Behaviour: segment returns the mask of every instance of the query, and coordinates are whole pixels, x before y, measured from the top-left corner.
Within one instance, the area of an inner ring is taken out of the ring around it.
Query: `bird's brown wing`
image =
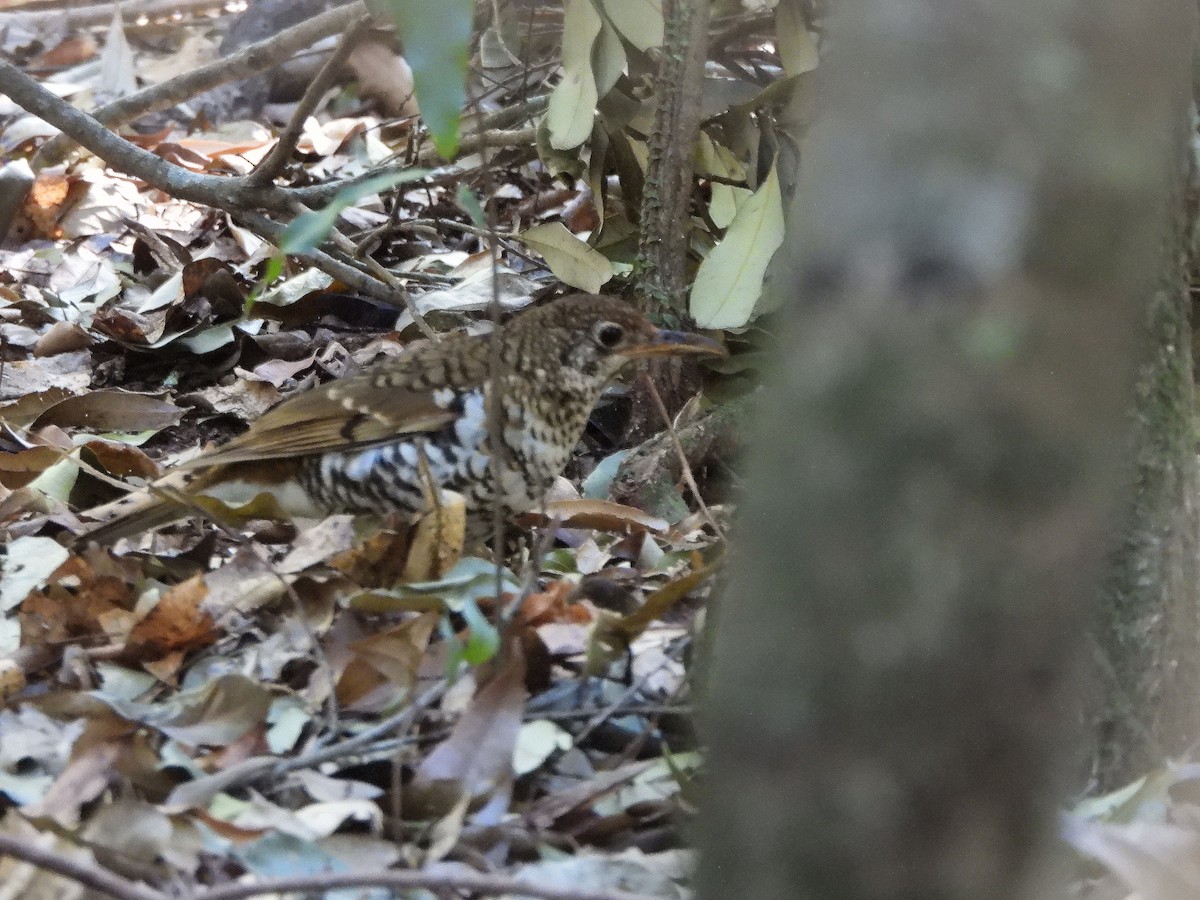
[[[413,435],[435,432],[451,424],[459,416],[452,397],[482,384],[486,372],[460,371],[454,375],[454,393],[436,388],[440,379],[428,377],[428,372],[414,373],[408,360],[399,359],[375,371],[335,381],[290,398],[269,411],[243,434],[185,464],[190,467],[204,467],[239,462],[293,457],[357,448]],[[410,387],[416,380],[421,387]]]

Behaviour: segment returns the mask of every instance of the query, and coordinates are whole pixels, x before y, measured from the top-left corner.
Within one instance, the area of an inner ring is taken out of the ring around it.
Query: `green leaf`
[[[429,171],[424,169],[410,169],[405,171],[384,173],[346,186],[339,190],[326,207],[299,215],[284,230],[280,243],[280,249],[287,254],[302,254],[310,252],[323,242],[332,229],[342,211],[364,198],[403,183],[425,178]]]
[[[741,202],[723,240],[715,246],[699,267],[690,295],[690,311],[698,326],[705,328],[738,328],[750,321],[762,291],[763,279],[767,266],[784,238],[784,219],[777,171],[773,168],[759,189]]]
[[[477,665],[487,661],[493,657],[499,648],[499,634],[497,630],[480,611],[475,601],[471,599],[464,603],[460,611],[469,629],[469,636],[462,652],[463,659],[469,664]]]
[[[795,76],[816,69],[819,59],[815,37],[808,30],[802,13],[798,4],[780,3],[776,10],[776,29],[778,49],[784,70],[789,75]]]
[[[553,273],[566,284],[588,293],[594,293],[613,276],[612,264],[607,258],[571,233],[562,223],[553,222],[531,228],[518,236],[520,240],[543,256]]]
[[[702,132],[696,154],[696,172],[701,175],[710,174],[726,179],[745,179],[747,166],[726,147],[716,142]],[[710,185],[711,197],[709,212],[714,224],[723,229],[731,224],[741,202],[751,194],[750,190],[714,180]]]
[[[623,37],[640,50],[644,51],[662,45],[664,36],[664,18],[662,10],[662,0],[603,0],[604,9],[610,20]]]
[[[608,499],[610,486],[618,471],[621,464],[630,454],[631,450],[618,450],[600,461],[589,475],[584,480],[582,486],[582,493],[585,498],[594,499]]]
[[[446,159],[452,159],[458,152],[460,114],[466,99],[465,85],[474,9],[474,0],[371,0],[369,6],[385,14],[394,22],[402,41],[404,58],[413,71],[414,92],[424,121],[429,130],[438,153]]]
[[[594,53],[594,77],[599,98],[606,96],[616,83],[627,67],[627,57],[619,36],[611,24],[605,21],[597,38]]]
[[[591,0],[567,0],[563,28],[563,77],[550,96],[546,120],[549,129],[551,146],[558,150],[570,149],[583,143],[591,134],[598,94],[596,80],[592,66],[592,50],[602,25],[602,21]]]
[[[457,193],[458,202],[469,215],[472,221],[477,227],[484,228],[488,226],[486,214],[475,192],[465,184],[460,184]]]

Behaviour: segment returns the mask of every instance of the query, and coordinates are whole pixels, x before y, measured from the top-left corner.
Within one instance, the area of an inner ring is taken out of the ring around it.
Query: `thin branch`
[[[230,884],[186,896],[185,900],[239,900],[264,894],[279,894],[293,892],[326,892],[344,888],[379,887],[399,889],[423,888],[446,891],[451,890],[483,894],[534,897],[543,900],[655,900],[651,896],[620,891],[587,890],[575,887],[558,887],[540,886],[516,877],[487,874],[446,874],[396,870],[392,871],[353,873],[333,873],[269,880],[252,885]]]
[[[398,277],[384,267],[376,260],[368,256],[361,259],[355,257],[357,249],[353,242],[339,231],[335,224],[328,237],[346,257],[345,262],[340,264],[361,272],[367,277],[373,276],[402,300],[406,309],[423,335],[433,341],[440,340],[440,336],[427,323]],[[304,204],[296,203],[292,205],[297,213],[311,212]],[[338,262],[333,255],[328,255],[331,261]]]
[[[79,861],[10,835],[0,834],[0,856],[7,856],[24,861],[40,869],[59,875],[91,889],[121,900],[168,900],[167,895],[143,886],[114,874],[94,864]]]
[[[509,147],[521,147],[532,146],[536,140],[536,126],[521,127],[523,128],[487,130],[471,132],[461,137],[458,157],[477,152],[483,153],[484,149],[497,150]],[[435,150],[431,146],[418,154],[418,163],[424,165],[434,162],[439,158]]]
[[[344,888],[367,887],[469,891],[475,893],[518,895],[550,900],[653,900],[651,896],[620,891],[598,891],[535,885],[516,877],[492,875],[430,873],[418,871],[383,871],[356,873],[326,873],[310,876],[275,879],[253,884],[231,884],[195,891],[183,896],[188,900],[241,900],[262,895],[296,892],[326,892]],[[76,861],[7,835],[0,834],[0,854],[23,860],[41,869],[60,875],[118,900],[169,900],[167,895],[120,877],[97,866]]]
[[[63,131],[114,168],[174,197],[225,211],[247,223],[257,233],[277,246],[284,227],[255,212],[254,208],[288,213],[297,202],[322,204],[328,202],[339,191],[363,178],[347,179],[307,189],[285,189],[272,184],[256,185],[248,176],[215,176],[190,172],[128,142],[102,126],[99,122],[52,94],[11,64],[0,61],[0,90],[19,105]],[[361,269],[318,249],[305,254],[316,266],[353,289],[389,305],[410,309],[412,299],[392,281],[384,285]],[[532,140],[533,129],[520,129],[514,133],[481,132],[464,140],[466,146],[472,137],[485,147],[492,140],[510,139],[524,143]],[[383,172],[407,170],[408,166],[385,167],[364,176],[370,178]]]
[[[241,80],[272,68],[296,53],[331,35],[342,32],[366,12],[365,5],[359,0],[347,6],[331,10],[246,47],[228,56],[133,93],[98,108],[92,115],[102,125],[114,130],[148,114],[168,109],[214,87]],[[31,163],[35,171],[60,162],[70,153],[73,142],[65,132],[51,139],[38,150]],[[106,5],[110,17],[111,8]]]
[[[700,492],[688,460],[672,420],[652,378],[643,373],[643,378],[652,401],[664,423],[666,431],[681,465],[681,474],[690,491],[694,497],[703,516],[719,538],[725,539],[724,531],[710,512]]]
[[[287,191],[273,186],[258,188],[242,176],[218,176],[193,173],[131,143],[110,131],[93,118],[54,95],[13,65],[0,60],[0,90],[20,106],[58,128],[117,170],[137,178],[175,197],[222,209],[254,207],[283,211],[292,198]]]
[[[247,176],[250,183],[257,186],[269,185],[283,169],[302,135],[305,124],[317,107],[327,90],[334,84],[346,61],[373,21],[372,17],[364,15],[351,25],[341,38],[335,50],[309,84],[284,130],[279,136],[275,145],[254,171]]]
[[[411,299],[404,290],[391,287],[372,277],[362,270],[348,263],[339,260],[323,250],[315,248],[301,255],[307,258],[318,268],[355,290],[386,305],[399,309],[407,309]],[[261,214],[247,210],[229,210],[230,214],[239,224],[278,247],[282,239],[284,226]]]

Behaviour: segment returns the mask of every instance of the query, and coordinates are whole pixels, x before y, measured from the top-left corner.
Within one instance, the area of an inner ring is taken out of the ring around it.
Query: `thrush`
[[[267,412],[242,435],[205,452],[146,488],[87,513],[101,523],[78,538],[105,543],[166,524],[196,511],[195,498],[207,497],[238,506],[267,493],[279,510],[288,516],[317,517],[337,513],[407,514],[414,519],[429,511],[438,491],[454,491],[464,498],[469,533],[481,534],[497,503],[507,515],[535,509],[553,479],[563,471],[603,390],[625,364],[636,358],[662,354],[724,354],[719,343],[699,335],[658,329],[630,305],[609,296],[576,294],[518,314],[495,335],[458,336],[420,345],[357,375],[333,381],[288,398]]]

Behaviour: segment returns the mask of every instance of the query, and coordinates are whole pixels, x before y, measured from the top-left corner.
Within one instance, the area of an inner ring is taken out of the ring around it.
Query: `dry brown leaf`
[[[30,593],[20,605],[19,612],[23,645],[36,645],[44,643],[61,643],[80,636],[104,634],[103,620],[115,613],[126,617],[133,601],[129,578],[113,565],[100,561],[94,566],[91,557],[71,556],[54,574],[54,579],[41,590]]]
[[[480,689],[454,726],[449,737],[429,754],[418,767],[413,780],[406,788],[405,798],[426,815],[445,815],[464,794],[475,801],[490,799],[489,807],[495,812],[498,806],[506,809],[513,775],[512,760],[524,713],[526,695],[524,658],[517,641],[508,645],[504,664],[490,681]]]
[[[0,659],[0,704],[6,704],[26,687],[26,675],[18,662],[12,658]]]
[[[69,828],[78,824],[80,807],[100,795],[116,775],[116,764],[126,750],[125,740],[111,739],[96,741],[80,748],[81,738],[69,763],[56,779],[40,802],[27,806],[23,812],[31,818],[48,817]]]
[[[377,41],[366,41],[355,46],[347,61],[347,66],[354,74],[360,85],[360,94],[379,103],[385,115],[395,117],[416,115],[419,111],[414,92],[412,71],[406,61],[385,44]]]
[[[23,428],[28,427],[40,414],[73,394],[72,390],[62,387],[54,387],[46,390],[24,394],[12,402],[0,407],[0,416],[9,427]]]
[[[196,575],[166,592],[144,618],[134,626],[128,637],[129,648],[136,653],[162,654],[174,651],[182,652],[212,643],[217,634],[214,621],[203,605],[209,591],[202,575]]]
[[[177,423],[185,411],[173,404],[153,395],[114,390],[94,391],[82,396],[69,397],[46,410],[35,420],[34,427],[42,427],[53,424],[62,427],[81,427],[102,431],[136,432],[160,429]]]
[[[139,314],[129,310],[109,306],[97,313],[93,320],[93,330],[126,346],[138,348],[145,348],[161,338],[166,328],[166,310],[156,310],[146,314]]]
[[[166,685],[177,686],[178,682],[178,675],[186,655],[183,650],[168,653],[158,659],[142,662],[142,668]]]
[[[418,669],[440,617],[436,612],[426,612],[400,625],[350,643],[348,647],[354,656],[342,672],[337,684],[337,699],[343,708],[378,710],[395,703],[399,696],[411,691],[417,680]],[[380,696],[372,697],[372,693],[385,686]]]
[[[210,138],[186,137],[173,141],[176,145],[207,161],[207,169],[221,162],[222,157],[231,156],[247,156],[252,162],[256,162],[258,157],[252,155],[264,153],[266,148],[274,143],[274,139],[264,138],[259,140],[233,141],[226,141]]]
[[[107,472],[117,477],[126,478],[132,476],[144,478],[150,480],[157,478],[161,473],[159,465],[143,451],[132,445],[106,439],[96,438],[83,443],[82,447],[94,455],[98,464]]]
[[[353,547],[330,558],[328,564],[362,587],[390,587],[396,584],[402,577],[408,554],[409,544],[407,534],[385,529]]]
[[[60,221],[64,213],[77,198],[78,192],[72,188],[77,184],[77,179],[70,178],[59,172],[48,171],[39,173],[22,206],[21,215],[31,230],[30,237],[53,239],[61,236]]]
[[[97,42],[91,34],[83,33],[65,38],[49,49],[40,54],[26,64],[31,69],[59,69],[72,67],[96,56],[98,52]]]
[[[594,618],[592,610],[585,604],[568,602],[575,589],[573,585],[566,581],[553,582],[545,591],[531,594],[522,604],[520,616],[522,623],[528,627],[535,628],[548,624],[565,622],[575,624],[585,624],[591,622]]]
[[[38,340],[33,349],[33,356],[38,357],[48,357],[83,350],[95,342],[91,335],[74,323],[62,321],[58,321],[53,324]]]
[[[0,452],[0,484],[11,489],[22,487],[32,481],[48,468],[64,458],[63,451],[50,447],[33,447],[15,452]]]
[[[543,512],[530,512],[521,517],[522,523],[535,524],[546,524],[551,521],[556,521],[563,527],[595,530],[620,533],[635,532],[647,532],[660,533],[666,531],[670,524],[666,520],[649,514],[637,508],[605,500],[587,499],[554,500],[546,504]]]
[[[421,518],[410,532],[410,546],[402,577],[406,582],[420,582],[440,579],[458,562],[463,552],[466,530],[466,502],[462,494],[449,491],[440,491],[437,509]]]

